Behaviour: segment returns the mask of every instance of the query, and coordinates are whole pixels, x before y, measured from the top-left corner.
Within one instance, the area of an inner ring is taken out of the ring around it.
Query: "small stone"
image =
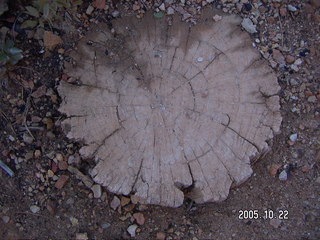
[[[37,214],[40,210],[40,207],[36,206],[37,205],[34,205],[30,206],[30,211],[35,214],[36,212]]]
[[[26,143],[31,144],[33,142],[33,138],[28,134],[30,133],[24,133],[23,136],[23,141]]]
[[[57,45],[62,44],[63,44],[63,43],[62,39],[58,36],[49,31],[45,31],[44,34],[43,41],[44,39],[44,46],[49,50],[53,50]]]
[[[39,158],[41,155],[41,151],[39,150],[35,150],[34,155],[35,158]]]
[[[174,9],[171,7],[170,6],[167,10],[167,15],[173,15],[174,13]]]
[[[319,177],[314,181],[318,184],[320,184],[320,177]]]
[[[295,59],[294,65],[298,65],[297,66],[302,64],[302,61],[299,57],[296,61]]]
[[[134,212],[133,217],[139,225],[143,225],[145,222],[145,218],[143,214],[141,213],[135,213]]]
[[[57,153],[55,157],[57,161],[63,161],[63,155],[61,153]]]
[[[140,6],[137,4],[133,4],[132,8],[134,12],[135,11],[136,11],[140,9]]]
[[[136,224],[132,224],[134,225],[130,225],[127,229],[128,234],[129,233],[131,237],[135,237],[136,235],[136,231],[138,227]]]
[[[67,170],[68,168],[68,163],[65,161],[59,161],[58,164],[58,168],[61,170]]]
[[[296,132],[295,134],[291,134],[289,137],[290,141],[294,142],[297,141],[298,135]]]
[[[288,10],[292,12],[294,12],[298,10],[297,8],[290,4],[288,6]]]
[[[281,65],[284,65],[285,63],[285,59],[281,52],[279,50],[275,49],[273,49],[272,54],[274,60]]]
[[[269,172],[271,176],[275,176],[280,168],[281,168],[282,165],[280,164],[272,164],[270,167]]]
[[[93,185],[91,189],[93,193],[95,199],[96,198],[100,198],[102,194],[101,186],[98,184],[94,184],[96,185]]]
[[[120,12],[118,11],[113,11],[111,14],[114,18],[118,17],[120,14]]]
[[[279,9],[280,16],[285,17],[287,14],[287,9],[285,8],[280,8],[280,11]]]
[[[47,90],[46,86],[44,85],[43,85],[40,87],[31,94],[32,97],[35,98],[39,98],[45,95]]]
[[[130,198],[122,196],[121,199],[121,206],[125,206],[130,203]]]
[[[58,189],[62,189],[65,185],[67,182],[69,178],[69,176],[65,175],[61,175],[58,180],[55,184],[55,187]]]
[[[10,218],[9,216],[2,216],[2,221],[7,224],[8,222],[9,224]]]
[[[216,22],[217,22],[221,20],[222,20],[222,16],[216,14],[216,15],[213,16],[213,20]]]
[[[9,135],[8,138],[11,142],[14,142],[15,140],[15,138],[11,135]]]
[[[296,72],[300,71],[299,70],[298,66],[294,64],[289,67]]]
[[[77,233],[76,236],[75,240],[88,240],[88,238],[87,233]]]
[[[106,229],[110,227],[112,225],[108,223],[105,223],[101,225],[101,228]]]
[[[204,61],[204,58],[202,57],[198,57],[197,59],[197,63],[198,61],[199,63]]]
[[[113,200],[110,202],[110,207],[114,210],[116,210],[120,205],[120,201],[118,197],[114,196]]]
[[[54,172],[53,171],[49,169],[47,172],[48,177],[51,178],[54,176]]]
[[[312,96],[308,97],[307,101],[311,103],[316,103],[317,101],[317,97],[315,96]]]
[[[166,9],[165,8],[165,4],[163,2],[159,7],[159,8],[161,11],[165,11]]]
[[[288,176],[286,170],[283,170],[279,175],[279,180],[282,181],[286,181]]]
[[[257,32],[256,27],[253,23],[251,19],[247,18],[245,18],[243,19],[241,24],[244,29],[248,32],[251,33],[255,33]]]
[[[165,240],[166,236],[166,234],[162,232],[158,232],[156,235],[156,239],[159,240]]]
[[[94,10],[94,7],[90,5],[89,5],[87,9],[86,8],[86,13],[87,15],[91,15]]]
[[[79,222],[79,220],[78,219],[74,217],[71,217],[69,218],[72,225],[73,226],[77,226]]]
[[[105,9],[106,5],[106,0],[96,0],[93,2],[93,6],[98,9]]]
[[[275,228],[278,228],[280,226],[281,222],[281,220],[279,219],[271,219],[269,223],[271,223],[269,224]]]

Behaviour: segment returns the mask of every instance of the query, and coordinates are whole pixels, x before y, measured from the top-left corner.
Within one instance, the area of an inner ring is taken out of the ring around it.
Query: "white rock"
[[[165,4],[163,2],[159,7],[159,8],[161,11],[165,11]]]
[[[297,65],[294,64],[290,66],[291,69],[297,72],[299,71],[299,69]]]
[[[86,11],[87,16],[88,15],[91,15],[94,9],[91,5],[89,5]]]
[[[302,60],[299,58],[295,60],[294,65],[298,65],[297,66],[302,64]]]
[[[256,27],[253,23],[251,19],[247,18],[244,18],[241,24],[244,29],[248,32],[251,33],[255,33],[257,32]]]
[[[202,57],[198,57],[197,59],[197,63],[198,61],[199,63],[204,61],[204,58]]]
[[[130,235],[131,237],[135,237],[136,231],[136,229],[139,227],[135,224],[134,224],[130,226],[129,226],[127,230],[127,231]]]
[[[298,136],[298,134],[296,133],[291,135],[290,134],[289,139],[293,142],[295,142],[297,140]]]
[[[100,198],[102,194],[101,186],[98,184],[94,184],[96,185],[93,185],[91,189],[94,195],[94,198]]]
[[[171,7],[170,6],[167,10],[167,15],[173,15],[174,13],[174,9]]]
[[[40,207],[36,206],[37,205],[33,205],[31,206],[30,207],[30,211],[33,213],[38,213],[40,211]]]
[[[286,181],[288,176],[287,177],[287,173],[284,169],[279,175],[279,180],[282,181]]]
[[[293,12],[297,11],[297,8],[292,5],[289,4],[288,6],[288,10]]]
[[[113,210],[116,210],[120,205],[120,201],[118,197],[114,196],[113,200],[111,201],[110,206]]]
[[[222,18],[222,16],[216,14],[216,15],[213,16],[213,20],[216,22],[221,20]]]

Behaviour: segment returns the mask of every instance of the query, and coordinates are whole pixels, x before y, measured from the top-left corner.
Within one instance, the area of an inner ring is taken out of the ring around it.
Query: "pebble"
[[[128,234],[129,233],[131,237],[135,237],[136,235],[136,231],[138,227],[136,224],[132,224],[134,225],[130,225],[127,229]]]
[[[279,175],[279,180],[282,181],[286,181],[288,176],[286,170],[283,170]]]
[[[78,219],[74,217],[71,217],[69,218],[72,225],[73,226],[77,226],[79,222],[79,220]]]
[[[158,232],[156,235],[156,239],[159,240],[165,240],[166,238],[166,234],[162,232]]]
[[[91,189],[93,193],[95,199],[96,198],[100,198],[102,194],[102,190],[100,185],[98,184],[94,184],[96,185],[93,185]]]
[[[121,206],[125,206],[129,204],[130,202],[130,198],[122,196],[121,199]]]
[[[65,161],[59,161],[58,164],[58,168],[61,170],[67,170],[68,168],[68,163]]]
[[[63,161],[63,155],[61,153],[57,153],[55,157],[57,161]]]
[[[135,213],[134,212],[133,217],[139,225],[143,225],[145,222],[145,218],[143,214],[141,213]]]
[[[15,140],[15,138],[11,135],[9,135],[8,138],[11,142],[14,142]]]
[[[44,34],[43,38],[44,44],[45,47],[49,50],[53,50],[57,45],[62,44],[63,44],[63,41],[60,36],[56,35],[53,33],[49,31],[45,31]]]
[[[69,178],[69,176],[65,175],[61,175],[57,181],[54,186],[58,189],[62,189],[64,187],[67,182]]]
[[[277,173],[279,168],[280,169],[281,168],[281,164],[272,164],[270,167],[269,172],[271,176],[275,176]]]
[[[23,136],[23,141],[29,144],[31,144],[33,142],[33,138],[27,133],[24,133]]]
[[[217,22],[221,20],[222,20],[222,16],[216,14],[216,15],[213,16],[213,20],[216,22]]]
[[[290,55],[287,55],[285,59],[288,64],[290,64],[294,63],[295,59],[296,58]]]
[[[34,155],[35,158],[39,158],[41,155],[41,151],[39,150],[35,150]]]
[[[75,240],[88,240],[88,238],[87,233],[77,233],[76,236]]]
[[[290,141],[294,142],[297,141],[298,135],[297,133],[293,133],[295,134],[291,134],[289,137]]]
[[[110,227],[112,225],[109,223],[105,223],[101,225],[101,228],[106,229]]]
[[[120,201],[118,197],[116,196],[115,195],[113,199],[110,203],[110,207],[114,210],[116,210],[120,205]]]
[[[298,10],[297,8],[290,4],[288,6],[288,10],[292,12],[294,12]]]
[[[170,6],[167,10],[167,15],[173,15],[174,13],[174,9],[171,7]]]
[[[91,15],[94,10],[94,7],[90,5],[89,5],[87,9],[86,8],[86,13],[87,15]]]
[[[37,214],[40,210],[40,207],[36,206],[37,205],[34,205],[30,206],[30,211],[35,214],[36,212]]]
[[[320,184],[320,177],[319,177],[314,181],[318,184]]]
[[[281,220],[279,219],[271,219],[269,223],[271,223],[269,224],[275,228],[278,228],[281,224]]]
[[[198,57],[197,59],[197,63],[198,61],[199,63],[204,61],[204,58],[202,57]]]
[[[299,57],[296,61],[295,59],[294,65],[298,65],[297,66],[302,64],[302,61]]]
[[[2,216],[2,221],[7,224],[8,222],[9,224],[10,218],[9,216]]]
[[[114,18],[118,17],[120,14],[120,12],[118,11],[113,11],[111,14]]]
[[[163,2],[159,7],[159,8],[161,11],[165,11],[166,9],[165,8],[165,4]]]
[[[315,96],[312,96],[308,97],[307,101],[311,103],[316,103],[317,101],[317,97]]]
[[[241,24],[244,29],[248,32],[251,33],[255,33],[257,32],[256,27],[253,23],[251,19],[247,18],[245,18],[243,19]]]

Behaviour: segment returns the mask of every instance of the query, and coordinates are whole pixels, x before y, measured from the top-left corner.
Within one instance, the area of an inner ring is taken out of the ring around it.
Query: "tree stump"
[[[183,203],[185,195],[198,203],[221,201],[227,198],[231,186],[236,186],[248,179],[252,175],[251,159],[259,156],[269,148],[266,141],[279,131],[281,120],[278,92],[280,88],[275,75],[272,70],[253,47],[249,35],[240,29],[241,18],[233,15],[224,15],[221,21],[215,22],[211,19],[214,14],[211,10],[202,16],[200,23],[191,27],[174,16],[171,25],[167,23],[167,18],[154,18],[152,14],[148,14],[141,20],[131,17],[125,17],[113,21],[113,31],[101,23],[93,27],[70,54],[72,61],[65,64],[65,72],[70,78],[66,81],[61,81],[58,90],[62,100],[60,111],[68,116],[62,123],[68,137],[86,143],[79,152],[85,157],[95,157],[97,164],[92,172],[94,181],[105,186],[113,193],[126,195],[132,194],[142,203],[177,207]]]

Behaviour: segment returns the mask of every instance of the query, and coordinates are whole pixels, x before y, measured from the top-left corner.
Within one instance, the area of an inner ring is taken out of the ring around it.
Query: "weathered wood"
[[[199,203],[225,200],[228,195],[230,187],[241,183],[252,175],[250,160],[264,152],[268,147],[266,140],[272,138],[275,132],[279,131],[281,120],[278,92],[280,88],[275,75],[265,61],[261,59],[258,51],[253,48],[248,34],[240,30],[241,18],[231,15],[224,15],[222,20],[218,22],[212,21],[213,12],[208,14],[202,18],[202,22],[192,27],[174,17],[172,25],[167,24],[166,18],[156,19],[151,14],[139,20],[134,17],[125,17],[112,23],[116,33],[111,33],[106,25],[98,24],[83,37],[70,55],[74,64],[66,64],[65,72],[78,83],[61,82],[58,90],[63,100],[59,111],[67,114],[68,118],[62,122],[69,138],[84,141],[86,145],[81,150],[81,154],[86,157],[95,157],[97,164],[92,173],[95,181],[107,187],[109,191],[119,194],[134,194],[140,202],[176,207],[182,204],[184,197],[183,189],[188,189],[187,195]]]

